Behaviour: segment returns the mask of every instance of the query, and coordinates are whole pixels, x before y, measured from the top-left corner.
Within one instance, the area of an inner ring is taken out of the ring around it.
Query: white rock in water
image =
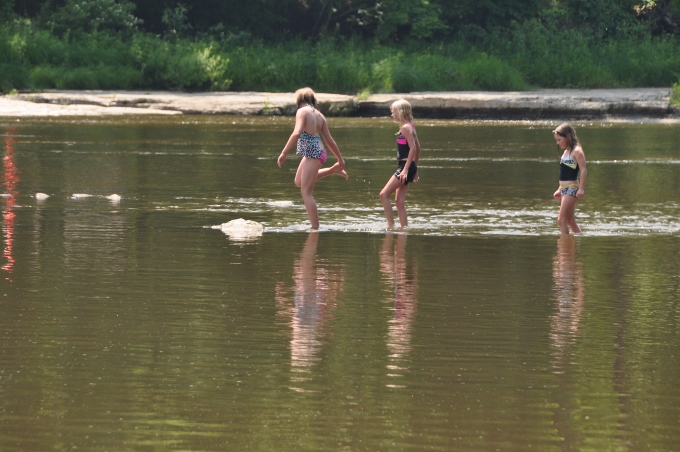
[[[44,200],[48,198],[50,196],[44,193],[36,193],[35,197],[36,197],[37,200]]]
[[[89,197],[93,196],[89,194],[76,193],[71,196],[72,199],[80,199]]]
[[[233,240],[242,241],[252,240],[262,235],[264,230],[264,226],[263,224],[253,221],[240,218],[235,220],[232,220],[219,226],[219,228]]]
[[[232,230],[236,231],[239,230],[256,231],[263,232],[264,226],[260,223],[253,221],[240,218],[238,219],[232,220],[226,223],[223,223],[220,227],[223,231]]]
[[[121,200],[121,196],[117,194],[111,194],[113,195],[106,196],[106,198],[113,202],[118,202]]]
[[[290,207],[294,205],[293,201],[268,201],[267,204],[274,207]]]

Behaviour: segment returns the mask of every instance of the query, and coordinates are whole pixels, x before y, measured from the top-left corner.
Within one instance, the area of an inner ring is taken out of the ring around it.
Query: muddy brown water
[[[409,232],[387,233],[378,194],[394,169],[396,127],[386,119],[331,119],[331,130],[346,157],[349,182],[337,176],[320,181],[315,191],[323,228],[312,234],[293,179],[298,160],[292,155],[281,170],[275,160],[292,129],[291,118],[233,117],[130,117],[126,118],[2,120],[2,249],[0,278],[0,448],[4,450],[528,450],[673,450],[680,441],[680,362],[677,351],[680,338],[680,129],[679,125],[575,123],[588,159],[589,183],[577,215],[585,234],[559,238],[555,224],[558,206],[553,199],[559,154],[550,133],[555,123],[416,121],[423,148],[420,180],[407,197]],[[264,224],[264,234],[244,238],[223,233],[217,226],[239,217]]]

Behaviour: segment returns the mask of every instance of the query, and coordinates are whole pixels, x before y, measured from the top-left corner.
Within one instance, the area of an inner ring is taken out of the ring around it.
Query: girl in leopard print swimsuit
[[[301,190],[301,194],[312,228],[319,229],[319,223],[317,207],[313,195],[314,186],[318,180],[332,174],[338,174],[348,180],[348,175],[344,169],[345,163],[341,153],[329,130],[325,116],[315,108],[316,100],[314,91],[310,88],[303,88],[296,91],[297,110],[294,130],[276,161],[281,168],[285,162],[287,154],[296,146],[296,154],[302,157],[295,176],[295,183]],[[322,168],[327,154],[321,142],[322,137],[326,145],[335,156],[338,161],[329,168]]]

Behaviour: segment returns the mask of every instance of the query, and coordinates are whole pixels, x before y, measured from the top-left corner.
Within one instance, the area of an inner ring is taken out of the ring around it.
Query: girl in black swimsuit
[[[387,183],[380,193],[380,198],[384,208],[389,230],[394,227],[394,217],[390,197],[394,193],[400,225],[403,229],[408,226],[407,214],[405,206],[405,200],[409,186],[409,182],[416,182],[420,179],[416,168],[420,155],[420,145],[413,122],[411,104],[407,101],[403,99],[394,102],[391,107],[392,117],[400,126],[397,142],[397,160],[398,166],[397,170]]]
[[[559,186],[552,196],[560,202],[560,210],[558,216],[558,224],[561,234],[569,234],[569,230],[579,234],[581,230],[575,219],[575,208],[577,201],[584,197],[587,178],[586,158],[574,129],[569,123],[564,123],[553,130],[553,135],[559,149],[563,151],[560,164]]]

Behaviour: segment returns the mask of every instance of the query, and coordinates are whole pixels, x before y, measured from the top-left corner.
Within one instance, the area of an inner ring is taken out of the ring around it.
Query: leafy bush
[[[212,43],[202,42],[189,42],[185,41],[171,42],[161,40],[149,35],[136,35],[132,41],[131,52],[135,67],[139,69],[147,86],[158,89],[185,90],[193,91],[200,90],[227,90],[232,81],[225,76],[229,60],[215,50],[216,46]]]
[[[359,40],[321,39],[314,42],[298,40],[267,44],[244,33],[226,33],[217,37],[185,38],[175,35],[166,39],[137,31],[130,36],[108,31],[94,31],[57,36],[49,30],[38,29],[29,20],[14,20],[0,26],[0,89],[5,92],[15,89],[129,89],[275,91],[291,91],[303,86],[311,86],[320,91],[346,93],[481,90],[521,90],[529,88],[601,88],[627,86],[669,86],[677,82],[680,72],[680,36],[656,37],[641,27],[630,28],[626,35],[611,39],[573,29],[557,30],[550,20],[534,20],[515,24],[509,29],[475,34],[476,46],[463,38],[425,48],[414,41],[399,46],[385,45]]]
[[[471,83],[475,89],[494,91],[509,91],[526,89],[526,84],[522,75],[518,70],[502,60],[498,57],[484,54],[478,54],[475,58],[471,58],[461,64],[460,71]]]
[[[129,34],[142,22],[131,13],[135,8],[135,4],[124,0],[119,1],[115,0],[67,0],[65,5],[57,10],[48,20],[48,26],[58,36],[66,36],[70,34],[79,34],[103,31],[123,32]]]
[[[677,49],[680,48],[680,39],[673,37],[653,37],[648,35],[641,37],[632,37],[605,43],[597,49],[596,58],[606,67],[610,70],[614,79],[618,80],[621,85],[633,87],[638,86],[670,86],[680,76],[680,54]]]
[[[33,86],[52,89],[85,89],[89,90],[104,89],[112,90],[119,89],[134,89],[139,87],[142,82],[141,74],[132,68],[124,67],[113,67],[104,65],[71,69],[42,65],[33,68],[30,72],[30,79]]]
[[[28,73],[24,67],[6,63],[0,63],[0,91],[4,93],[10,92],[18,87],[22,86],[28,78]]]
[[[574,30],[565,30],[558,34],[538,21],[533,20],[518,25],[509,33],[495,36],[486,43],[486,48],[505,61],[522,75],[530,86],[546,88],[597,88],[618,85],[608,70],[594,54],[592,39]]]
[[[673,89],[671,97],[671,102],[672,104],[680,106],[680,79],[678,82],[673,85]]]

